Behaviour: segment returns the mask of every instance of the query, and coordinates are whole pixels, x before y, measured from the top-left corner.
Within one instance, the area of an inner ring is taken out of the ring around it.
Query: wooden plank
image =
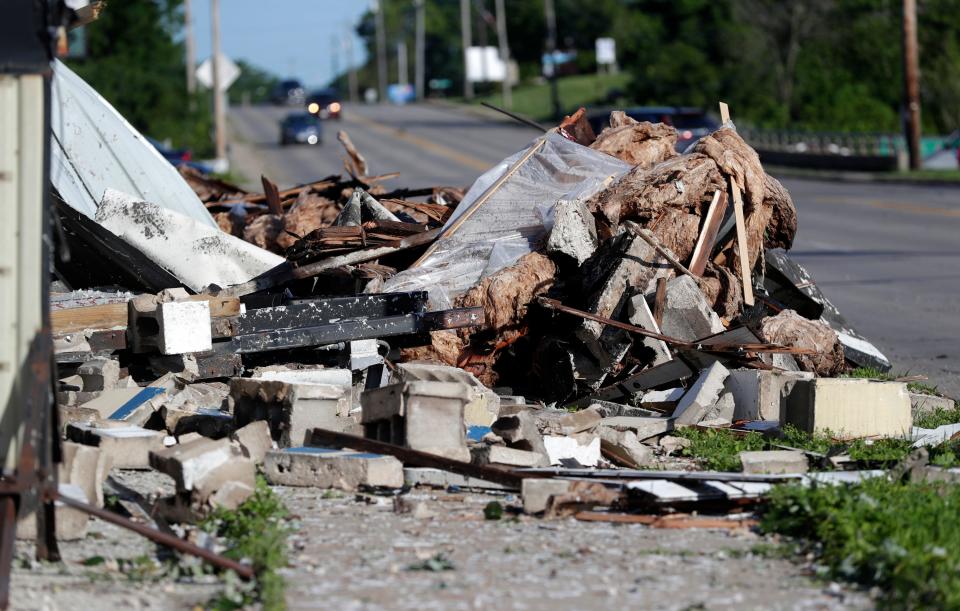
[[[54,335],[80,331],[87,329],[108,329],[127,326],[128,317],[127,310],[128,306],[126,302],[52,310],[50,314],[52,331]]]
[[[708,260],[716,241],[718,232],[727,206],[727,199],[725,193],[718,189],[715,192],[706,216],[703,227],[690,262],[689,270],[694,274],[702,276]]]
[[[729,105],[721,101],[719,105],[721,119],[721,123],[725,125],[730,121]]]
[[[744,206],[740,188],[733,176],[729,177],[730,187],[733,195],[737,237],[738,252],[745,305],[750,306],[755,305],[749,261],[749,253],[744,215]]]
[[[666,289],[667,279],[664,277],[658,277],[657,279],[654,306],[652,314],[658,330],[662,327],[663,316],[664,312],[666,295]]]
[[[269,210],[273,214],[282,216],[284,213],[279,192],[277,185],[270,180],[265,175],[261,175],[261,182],[263,187],[267,205]]]

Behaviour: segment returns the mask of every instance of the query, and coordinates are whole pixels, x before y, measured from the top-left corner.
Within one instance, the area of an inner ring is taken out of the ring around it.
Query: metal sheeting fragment
[[[450,308],[454,298],[484,278],[513,263],[525,254],[539,249],[552,227],[554,206],[558,200],[585,199],[625,173],[631,167],[624,162],[551,133],[545,137],[544,145],[524,163],[451,235],[446,235],[439,240],[434,251],[417,267],[402,272],[385,282],[384,291],[429,290],[432,309]],[[506,158],[476,180],[445,225],[445,231],[460,219],[483,194],[526,154],[526,150]]]
[[[97,92],[60,61],[55,61],[52,88],[51,129],[51,179],[54,186],[67,204],[90,218],[96,217],[97,206],[107,189],[115,189],[188,217],[200,224],[213,228],[217,225],[200,200],[171,164]]]
[[[95,219],[101,226],[135,247],[150,259],[168,271],[193,291],[199,291],[212,284],[223,287],[245,282],[285,262],[283,258],[223,232],[215,224],[212,228],[184,215],[115,190],[107,189],[97,210]]]

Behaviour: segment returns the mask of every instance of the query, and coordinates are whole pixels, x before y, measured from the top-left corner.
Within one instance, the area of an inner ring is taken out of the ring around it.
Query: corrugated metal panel
[[[209,227],[217,227],[215,222],[195,194],[172,165],[99,94],[64,64],[56,61],[52,86],[52,108],[51,179],[58,192],[69,205],[91,218],[95,217],[98,204],[108,188],[115,189],[189,217]]]

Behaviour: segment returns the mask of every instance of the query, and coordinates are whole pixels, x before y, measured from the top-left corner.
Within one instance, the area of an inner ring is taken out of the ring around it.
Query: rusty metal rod
[[[114,513],[74,499],[54,491],[49,491],[52,498],[74,508],[106,521],[130,530],[169,548],[198,557],[219,568],[233,571],[242,578],[251,579],[256,575],[252,567],[227,558],[174,536],[135,522]]]

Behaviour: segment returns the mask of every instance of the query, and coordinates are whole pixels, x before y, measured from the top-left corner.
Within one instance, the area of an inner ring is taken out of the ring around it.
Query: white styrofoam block
[[[591,436],[589,443],[581,444],[577,436],[544,436],[543,440],[551,465],[561,465],[561,459],[574,459],[582,465],[588,467],[594,467],[598,465],[601,455],[599,436]]]

